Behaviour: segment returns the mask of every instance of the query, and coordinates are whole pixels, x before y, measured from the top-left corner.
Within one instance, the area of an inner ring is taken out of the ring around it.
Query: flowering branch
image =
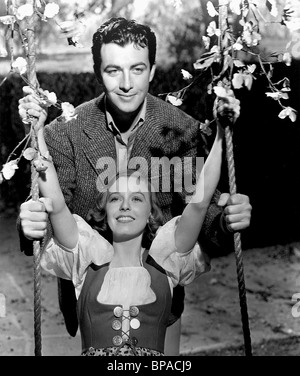
[[[285,53],[274,53],[270,55],[270,59],[266,61],[262,54],[255,51],[262,40],[261,29],[261,20],[266,24],[277,24],[285,26],[294,31],[300,30],[300,19],[295,17],[291,5],[287,3],[280,11],[275,0],[224,0],[223,3],[227,8],[226,14],[225,27],[217,27],[216,21],[212,20],[207,27],[206,34],[202,39],[206,50],[193,65],[195,70],[201,72],[194,78],[189,72],[182,70],[183,78],[187,80],[192,80],[188,85],[177,91],[163,94],[169,102],[176,106],[181,106],[188,89],[197,82],[200,75],[209,70],[211,74],[211,80],[207,87],[208,95],[216,94],[215,87],[221,87],[236,90],[246,87],[250,91],[258,69],[257,65],[248,61],[255,58],[262,74],[266,76],[269,86],[270,92],[266,92],[267,96],[277,101],[281,109],[278,116],[282,119],[288,116],[292,122],[296,121],[297,111],[289,106],[285,106],[281,101],[289,99],[290,85],[289,80],[285,77],[277,83],[272,81],[273,63],[284,62],[287,66],[291,66],[292,54],[292,41],[295,41],[295,37],[287,44]],[[209,0],[206,5],[208,13],[211,18],[219,17],[221,6],[215,6]],[[207,134],[212,134],[209,125],[216,120],[212,119],[200,124],[201,130]],[[235,31],[232,20],[237,21],[242,30]],[[267,64],[270,70],[265,69]]]
[[[59,5],[54,2],[47,3],[44,1],[34,1],[27,0],[26,3],[17,7],[15,2],[8,2],[8,15],[0,17],[0,23],[6,25],[10,31],[11,36],[9,40],[9,48],[11,60],[11,64],[10,71],[6,77],[0,82],[0,87],[5,83],[11,74],[18,74],[27,85],[31,88],[33,92],[39,99],[42,105],[46,107],[54,106],[62,111],[60,119],[66,122],[77,117],[74,106],[67,102],[58,101],[56,94],[40,88],[37,82],[33,82],[29,78],[29,68],[28,64],[30,57],[31,59],[26,31],[30,31],[24,28],[24,21],[34,16],[38,17],[44,22],[57,16],[59,12]],[[4,181],[12,178],[18,168],[18,163],[22,157],[29,161],[34,161],[34,165],[39,172],[44,169],[43,160],[51,158],[50,156],[40,155],[38,148],[28,147],[29,141],[34,138],[34,131],[32,125],[29,132],[21,141],[9,156],[6,162],[0,171],[0,184]],[[22,57],[14,58],[14,52],[13,42],[14,36],[14,32],[17,27],[21,42],[28,60]],[[68,35],[69,44],[79,47],[78,41],[80,34],[73,25]],[[13,160],[15,153],[24,143],[24,146],[19,157]],[[24,124],[31,124],[34,119],[30,116],[22,120]],[[67,26],[63,23],[57,23],[63,32]],[[76,39],[72,40],[72,33],[74,33]]]

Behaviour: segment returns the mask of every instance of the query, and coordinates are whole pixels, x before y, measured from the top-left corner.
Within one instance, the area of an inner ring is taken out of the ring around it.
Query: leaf
[[[2,184],[4,180],[2,172],[0,172],[0,184]]]
[[[267,0],[266,2],[266,6],[271,13],[272,7],[272,3],[271,2]]]
[[[248,90],[252,90],[251,89],[253,82],[253,76],[250,74],[245,74],[244,77],[244,84],[247,88]]]
[[[28,148],[23,152],[23,156],[26,160],[31,161],[35,158],[36,154],[36,150],[33,148]]]
[[[287,93],[280,92],[282,91],[278,91],[276,92],[268,92],[266,93],[267,97],[270,97],[274,99],[275,100],[286,99],[290,98],[289,97]]]
[[[200,59],[193,64],[195,70],[207,69],[209,67],[214,63],[215,59],[215,54],[213,54],[213,57],[205,59]]]
[[[295,122],[297,117],[296,112],[293,108],[289,107],[286,107],[279,113],[278,117],[281,119],[286,119],[284,118],[289,117],[292,122]]]
[[[241,68],[239,67],[244,67],[245,65],[242,61],[237,59],[233,59],[233,62],[236,67]]]

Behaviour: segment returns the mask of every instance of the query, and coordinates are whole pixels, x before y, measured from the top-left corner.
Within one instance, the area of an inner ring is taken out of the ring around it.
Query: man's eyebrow
[[[121,69],[121,67],[117,65],[111,64],[107,65],[104,69],[104,70],[112,68],[119,69]]]
[[[109,64],[103,69],[105,70],[114,68],[115,69],[119,69],[119,70],[123,69],[119,66],[114,64]],[[131,69],[136,67],[139,66],[144,65],[142,66],[147,67],[147,64],[144,62],[139,62],[134,64],[129,68]]]

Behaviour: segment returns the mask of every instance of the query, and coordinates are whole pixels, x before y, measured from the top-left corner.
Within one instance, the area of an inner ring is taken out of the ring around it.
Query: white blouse
[[[79,216],[74,214],[79,232],[79,239],[77,245],[72,249],[68,249],[60,245],[52,238],[46,247],[41,258],[41,265],[43,269],[55,276],[73,281],[77,298],[79,297],[87,272],[89,265],[93,263],[98,266],[111,262],[114,252],[113,246],[86,222]],[[169,280],[171,291],[177,284],[186,285],[190,283],[201,274],[210,270],[210,261],[207,255],[202,252],[198,243],[189,251],[183,254],[177,252],[175,245],[175,235],[176,224],[179,217],[175,217],[158,229],[149,251],[149,255],[165,270]],[[150,287],[151,281],[148,271],[143,267],[141,261],[141,266],[109,268],[106,274],[100,291],[97,300],[103,304],[116,304],[131,305],[146,304],[155,301],[155,295]]]

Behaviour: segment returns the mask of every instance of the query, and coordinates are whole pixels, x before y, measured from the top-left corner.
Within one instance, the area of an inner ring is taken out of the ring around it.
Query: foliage
[[[285,52],[276,52],[264,57],[258,47],[262,39],[261,31],[261,24],[269,23],[287,26],[295,30],[300,30],[299,19],[294,16],[294,12],[289,1],[279,9],[276,1],[262,0],[220,0],[216,2],[208,1],[206,7],[211,20],[202,39],[205,45],[206,50],[194,64],[194,69],[200,72],[194,77],[183,69],[182,73],[185,79],[190,82],[180,90],[163,94],[169,102],[176,106],[182,106],[186,93],[199,79],[204,73],[211,77],[207,86],[207,92],[218,97],[224,97],[227,93],[238,90],[244,87],[251,91],[253,82],[256,78],[254,74],[264,74],[267,79],[269,91],[265,95],[276,100],[281,108],[278,117],[282,119],[289,117],[294,123],[298,112],[293,108],[283,103],[289,98],[290,82],[286,76],[277,81],[273,81],[274,65],[279,62],[284,62],[290,67],[293,56],[289,50],[293,49],[292,40],[287,44]],[[209,125],[215,121],[214,117],[211,121],[207,119],[201,126],[203,131],[210,133]],[[258,64],[259,70],[256,64],[249,64],[249,55],[253,62]]]
[[[269,90],[265,95],[275,100],[281,108],[279,115],[282,119],[289,117],[292,121],[296,121],[296,110],[290,106],[283,104],[289,99],[290,83],[286,76],[274,81],[274,65],[281,61],[291,65],[291,51],[277,52],[265,56],[258,48],[262,38],[261,30],[269,23],[289,27],[297,32],[297,21],[288,2],[279,7],[277,2],[273,0],[225,0],[201,2],[194,0],[187,3],[180,0],[174,0],[159,2],[152,0],[149,4],[150,13],[145,13],[145,21],[150,25],[158,19],[164,21],[156,27],[162,31],[166,24],[169,24],[166,35],[172,47],[184,62],[184,56],[201,52],[193,66],[193,75],[182,65],[182,89],[171,84],[178,82],[178,70],[173,71],[174,80],[167,82],[164,74],[157,74],[160,90],[156,94],[187,111],[186,97],[194,108],[193,115],[201,120],[201,128],[204,133],[211,134],[210,124],[215,121],[213,113],[213,105],[215,97],[223,97],[244,88],[251,90],[254,81],[262,74],[266,77]],[[27,21],[36,16],[35,24],[39,25],[38,18],[47,25],[53,19],[70,46],[81,47],[81,38],[84,32],[87,14],[101,14],[101,17],[108,17],[123,9],[125,15],[132,12],[133,0],[87,1],[84,9],[79,3],[71,9],[67,6],[61,9],[57,3],[36,0],[18,1],[9,0],[7,4],[7,16],[0,16],[0,22],[6,27],[9,37],[8,43],[11,60],[11,72],[0,83],[2,87],[10,75],[18,74],[44,102],[47,107],[54,107],[56,117],[61,109],[66,120],[75,115],[74,108],[67,100],[76,100],[71,97],[72,89],[68,93],[68,98],[59,100],[57,95],[61,82],[56,82],[54,87],[49,81],[45,86],[49,90],[44,90],[31,84],[26,75],[28,70],[27,61],[21,57],[15,58],[13,39],[18,32],[24,51],[28,57]],[[34,132],[31,127],[30,133],[21,141],[9,156],[0,173],[0,181],[12,179],[23,156],[27,161],[41,157],[27,145]],[[291,50],[297,42],[294,38],[286,48]],[[176,42],[182,39],[186,44],[186,49]],[[203,32],[203,25],[206,25],[206,35],[199,39]],[[27,118],[22,121],[32,123],[33,119]],[[187,19],[187,25],[179,21],[183,18]],[[13,129],[16,118],[12,119]],[[155,3],[155,8],[150,7]],[[194,44],[188,43],[193,40]],[[211,21],[207,22],[209,16]],[[5,144],[2,148],[6,150]]]

